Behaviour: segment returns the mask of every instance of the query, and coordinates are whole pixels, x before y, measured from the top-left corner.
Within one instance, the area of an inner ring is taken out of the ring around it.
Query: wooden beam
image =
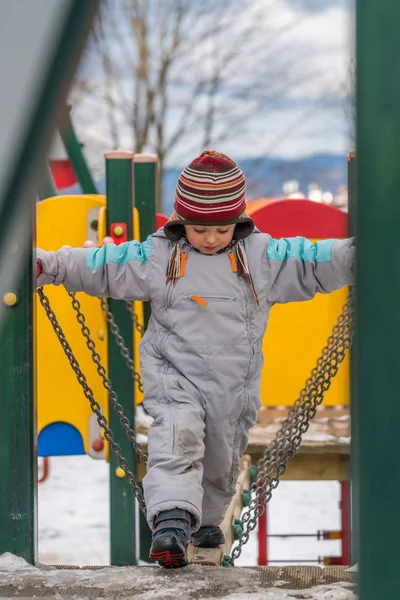
[[[250,478],[249,471],[251,464],[251,457],[248,455],[244,455],[241,460],[241,467],[236,486],[236,491],[228,508],[224,519],[221,525],[222,530],[226,540],[224,545],[213,548],[198,548],[190,543],[188,551],[189,562],[196,565],[221,566],[223,561],[224,555],[230,554],[231,548],[234,541],[233,534],[233,526],[235,518],[240,518],[243,506],[242,503],[242,491],[250,487]]]

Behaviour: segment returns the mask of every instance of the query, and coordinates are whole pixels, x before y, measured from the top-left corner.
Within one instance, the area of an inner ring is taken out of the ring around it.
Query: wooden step
[[[236,486],[236,492],[227,510],[224,520],[221,525],[225,538],[225,545],[214,548],[198,548],[190,543],[188,551],[189,563],[199,565],[218,566],[222,565],[224,555],[229,555],[234,541],[233,536],[233,526],[235,518],[240,518],[242,510],[242,493],[244,489],[249,489],[250,485],[250,475],[249,471],[251,464],[251,457],[248,455],[244,455],[241,460],[240,470]]]

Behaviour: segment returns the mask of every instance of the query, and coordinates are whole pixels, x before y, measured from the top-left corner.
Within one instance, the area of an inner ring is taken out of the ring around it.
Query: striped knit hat
[[[246,207],[245,198],[246,184],[244,174],[236,163],[225,155],[214,151],[206,150],[183,170],[178,180],[174,206],[177,220],[170,221],[165,227],[166,236],[175,241],[184,235],[183,224],[200,225],[212,225],[240,223],[240,232],[237,237],[244,237],[253,231],[254,223],[249,217],[242,217]]]

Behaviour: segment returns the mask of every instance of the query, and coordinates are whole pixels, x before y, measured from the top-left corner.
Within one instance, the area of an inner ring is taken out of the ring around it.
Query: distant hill
[[[309,183],[315,182],[324,190],[328,190],[334,193],[338,187],[347,183],[347,163],[345,155],[329,154],[319,154],[295,160],[289,160],[281,158],[273,158],[265,157],[237,160],[245,174],[247,182],[247,199],[282,195],[282,184],[288,180],[297,180],[302,191],[306,194]],[[163,190],[163,213],[171,213],[175,194],[175,186],[182,168],[172,168],[167,170],[164,177]],[[99,193],[105,193],[105,182],[103,178],[96,182]],[[70,188],[62,193],[80,193],[80,186],[74,186]]]

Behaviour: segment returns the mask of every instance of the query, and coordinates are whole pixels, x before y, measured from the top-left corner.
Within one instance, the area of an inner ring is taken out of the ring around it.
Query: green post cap
[[[249,489],[244,489],[242,492],[242,503],[244,507],[246,507],[250,504],[251,498],[251,493]]]
[[[251,485],[257,482],[258,472],[257,468],[255,465],[251,465],[249,469],[249,473]]]
[[[224,555],[223,561],[222,564],[223,567],[231,567],[233,566],[232,557],[229,555]]]
[[[233,536],[235,541],[239,540],[243,534],[243,524],[240,520],[236,519],[235,520],[233,527]]]

